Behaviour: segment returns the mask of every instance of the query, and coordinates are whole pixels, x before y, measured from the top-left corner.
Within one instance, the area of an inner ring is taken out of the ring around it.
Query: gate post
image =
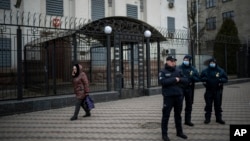
[[[112,28],[109,26],[105,26],[104,31],[107,36],[107,91],[111,91],[111,54],[110,39],[110,35],[112,31]]]
[[[53,40],[52,53],[52,71],[53,85],[53,91],[55,96],[57,92],[55,91],[57,91],[56,84],[56,73],[57,69],[56,71],[57,68],[55,64],[57,63],[55,63],[56,59],[56,46],[57,44],[55,39]]]
[[[122,86],[121,81],[122,77],[121,68],[121,54],[120,47],[119,34],[115,33],[114,34],[114,75],[115,73],[114,82],[114,90],[119,91],[120,97],[121,95],[121,84]]]
[[[148,30],[147,29],[144,33],[144,35],[146,38],[146,62],[147,68],[146,66],[147,70],[147,88],[150,88],[151,86],[151,77],[150,62],[150,52],[149,39],[151,36],[151,32]]]
[[[22,29],[21,31],[20,26],[18,26],[17,33],[17,98],[18,100],[22,100],[23,96],[23,92],[22,77]]]
[[[45,74],[45,94],[46,96],[49,95],[49,77],[48,70],[49,66],[48,68],[49,64],[49,53],[48,49],[49,45],[49,42],[45,42],[45,48],[44,46],[45,50],[45,64],[44,68]]]

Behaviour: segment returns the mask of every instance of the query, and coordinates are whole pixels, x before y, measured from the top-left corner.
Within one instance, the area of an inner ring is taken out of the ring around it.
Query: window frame
[[[56,16],[60,16],[63,17],[64,15],[64,4],[63,0],[56,0],[56,3],[55,0],[46,0],[46,15]],[[55,10],[53,7],[58,7],[56,11]],[[57,5],[60,3],[62,5]],[[60,8],[62,9],[59,9]]]
[[[169,51],[169,55],[174,56],[172,57],[176,58],[176,49],[172,48],[170,48]]]
[[[212,8],[216,6],[216,0],[206,0],[206,6],[207,10],[208,8]]]
[[[216,17],[209,17],[211,18],[207,18],[206,21],[206,30],[215,30],[216,28]]]
[[[91,17],[92,21],[98,20],[104,18],[105,16],[105,1],[103,0],[91,0]],[[103,3],[100,3],[101,2]]]
[[[175,17],[169,17],[168,15],[167,20],[167,26],[168,32],[174,33],[176,29],[175,26],[176,25],[175,22]],[[173,24],[173,28],[168,28],[172,26]],[[173,23],[174,24],[171,23],[172,21]]]
[[[225,19],[229,19],[227,18],[234,20],[235,14],[234,16],[234,12],[232,9],[231,11],[227,11],[222,13],[222,18],[224,22]]]
[[[138,19],[138,6],[137,5],[132,5],[132,4],[126,4],[126,11],[127,12],[126,14],[128,17],[135,18],[135,19]],[[136,15],[136,17],[134,15],[131,15],[129,14],[129,10],[133,10],[136,11],[136,13],[134,13]],[[131,9],[131,8],[134,8],[134,9]],[[129,8],[130,8],[130,9]]]
[[[222,3],[224,3],[232,1],[233,0],[222,0]]]
[[[11,5],[10,7],[11,3],[11,0],[1,0],[2,2],[1,6],[0,4],[0,9],[7,10],[11,10]]]

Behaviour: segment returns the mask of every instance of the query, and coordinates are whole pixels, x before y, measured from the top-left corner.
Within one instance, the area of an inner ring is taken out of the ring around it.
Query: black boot
[[[222,124],[226,124],[224,123],[226,122],[221,119],[217,120],[216,121],[216,122]]]
[[[82,116],[85,117],[90,117],[91,115],[90,110],[89,110],[87,105],[85,101],[83,101],[81,105],[86,114]]]
[[[211,114],[211,112],[206,112],[205,115],[205,119],[204,123],[207,124],[211,123],[210,122]]]
[[[82,117],[90,117],[91,115],[91,113],[90,112],[86,112],[86,114]]]
[[[220,124],[225,124],[225,121],[222,120],[222,116],[221,112],[216,112],[215,116],[216,114],[216,122]]]
[[[77,120],[77,117],[76,116],[72,116],[70,120],[73,121],[73,120]]]
[[[189,122],[187,121],[183,124],[190,126],[194,126],[194,125],[190,120]]]
[[[165,135],[162,137],[163,141],[170,141],[169,137],[166,135]]]
[[[204,123],[207,124],[209,124],[210,123],[210,119],[205,119]]]
[[[188,138],[185,134],[181,133],[177,133],[176,137],[177,136],[181,138],[186,139]]]

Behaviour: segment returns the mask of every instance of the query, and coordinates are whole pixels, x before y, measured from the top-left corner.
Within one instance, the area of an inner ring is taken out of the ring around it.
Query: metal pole
[[[72,35],[73,41],[73,56],[74,60],[73,61],[75,65],[77,62],[77,47],[76,34],[74,34]]]
[[[150,88],[151,86],[151,76],[150,65],[151,67],[150,62],[150,54],[149,41],[149,37],[146,37],[146,58],[147,72],[147,88]]]
[[[110,39],[110,34],[107,34],[107,91],[111,91],[111,54]]]
[[[195,40],[191,39],[191,51],[192,61],[192,65],[196,67],[195,60],[194,49],[194,44],[195,46],[194,41]]]
[[[23,96],[23,92],[22,77],[22,29],[21,31],[20,26],[18,26],[17,33],[17,63],[18,61],[17,66],[17,82],[18,86],[17,87],[18,89],[17,94],[17,98],[18,100],[22,100]]]
[[[45,74],[45,95],[49,95],[49,76],[48,72],[49,58],[49,49],[48,51],[49,46],[49,42],[45,42],[45,64],[44,68]]]
[[[246,55],[246,60],[245,67],[246,77],[250,76],[249,75],[249,68],[248,70],[249,66],[249,39],[250,35],[247,35],[247,42]]]
[[[197,33],[196,37],[197,49],[197,56],[199,53],[199,41],[198,43],[199,39],[199,26],[198,15],[199,17],[198,10],[199,8],[198,7],[199,3],[198,5],[199,1],[200,0],[197,0],[196,3],[196,25],[197,31],[196,35]]]
[[[160,42],[158,39],[157,44],[157,68],[158,74],[160,71],[160,67],[161,69],[160,62]],[[158,85],[159,83],[159,76],[158,78]]]
[[[26,50],[27,46],[26,44],[24,47],[23,55],[24,53],[24,88],[27,89],[28,85],[27,80],[28,74],[27,70],[28,72],[27,65],[27,54],[26,56],[27,52],[26,54],[27,48]]]
[[[194,44],[195,46],[194,41],[193,37],[195,36],[191,35],[191,30],[189,27],[188,31],[189,29],[189,33],[190,47],[192,59],[192,65],[195,66],[195,60],[194,49]]]
[[[57,90],[56,85],[56,67],[57,69],[56,65],[56,61],[55,63],[56,59],[56,40],[53,40],[52,56],[52,70],[53,84],[53,91],[56,96],[56,88]]]
[[[134,88],[135,82],[134,84],[135,80],[134,82],[134,71],[135,73],[134,66],[134,43],[131,43],[130,46],[131,46],[130,50],[131,54],[130,58],[131,56],[131,83],[133,90]]]
[[[226,43],[224,47],[225,54],[224,58],[225,56],[224,60],[225,58],[225,72],[227,73],[228,72],[227,69],[227,46]]]
[[[197,64],[196,68],[199,70],[197,71],[200,71],[200,55],[199,52],[200,54],[199,49],[199,17],[198,19],[199,15],[198,13],[199,11],[198,12],[199,6],[199,0],[197,0],[196,3],[196,11],[197,15],[196,16],[197,20],[197,24],[196,22],[197,26],[197,31],[196,35],[197,33],[196,37],[197,35],[196,40],[197,38],[196,42],[197,46],[197,51],[198,59]],[[199,66],[198,68],[197,66],[198,66]]]

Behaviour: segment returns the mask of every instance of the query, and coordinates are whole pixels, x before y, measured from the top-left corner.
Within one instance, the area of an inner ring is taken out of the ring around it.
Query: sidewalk
[[[73,121],[69,120],[75,110],[73,106],[65,108],[42,111],[16,115],[0,117],[0,140],[3,141],[161,141],[161,133],[160,124],[161,120],[162,96],[160,95],[148,96],[100,103],[96,103],[96,107],[92,112],[92,116],[86,118],[80,117],[85,113],[81,110],[77,121]],[[211,123],[207,125],[203,124],[204,118],[204,100],[203,96],[205,89],[196,89],[193,108],[192,121],[195,125],[194,127],[183,125],[184,132],[188,137],[187,141],[229,141],[229,124],[250,124],[250,97],[249,90],[250,82],[247,83],[243,83],[230,85],[225,86],[223,97],[223,118],[226,122],[226,125],[221,125],[215,122],[214,113],[211,119]],[[172,141],[181,141],[182,139],[175,136],[176,134],[173,116],[173,111],[169,123],[169,136]]]

